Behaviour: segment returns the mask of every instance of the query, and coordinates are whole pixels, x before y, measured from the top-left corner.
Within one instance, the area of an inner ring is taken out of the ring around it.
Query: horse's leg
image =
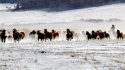
[[[90,40],[90,37],[88,37],[88,40]]]
[[[68,38],[65,39],[68,41]]]
[[[4,44],[6,40],[7,39],[4,39]]]
[[[71,41],[73,39],[71,38],[68,40]]]
[[[87,38],[89,41],[89,36]]]
[[[52,41],[52,38],[50,38],[50,41]]]
[[[69,41],[72,39],[68,38],[68,42]]]
[[[3,39],[1,39],[2,44],[3,43]]]
[[[18,40],[18,44],[19,42],[21,40]]]
[[[45,43],[46,41],[47,37],[46,39],[45,37]]]
[[[41,42],[45,41],[43,40],[45,39],[41,39]]]
[[[5,43],[5,39],[2,39],[2,43]]]
[[[41,41],[42,42],[45,40],[42,38]]]
[[[16,40],[14,38],[14,43],[16,43]]]
[[[16,43],[17,39],[18,38],[14,38],[14,42]]]
[[[38,37],[38,41],[39,43],[39,39]]]
[[[19,44],[20,39],[18,38],[17,40]]]
[[[121,32],[121,37],[123,41],[123,34]]]
[[[45,40],[44,38],[43,41]]]

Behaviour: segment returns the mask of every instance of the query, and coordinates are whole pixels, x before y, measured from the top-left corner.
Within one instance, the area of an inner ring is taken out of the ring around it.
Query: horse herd
[[[52,30],[50,33],[47,29],[44,29],[42,33],[41,30],[31,30],[33,31],[29,32],[29,36],[32,38],[36,38],[35,37],[37,34],[37,40],[39,41],[42,40],[40,41],[45,41],[46,43],[46,40],[50,40],[51,41],[59,37],[60,35],[61,34],[53,29]],[[1,32],[0,35],[1,42],[5,43],[6,42],[6,38],[11,39],[13,39],[14,42],[18,42],[25,38],[26,36],[25,32],[21,31],[18,31],[18,30],[14,28],[12,33],[12,35],[9,31],[7,36],[6,34],[6,30],[5,29],[1,30],[0,31]],[[105,31],[100,30],[94,31],[93,29],[91,32],[87,31],[85,32],[86,38],[87,40],[91,40],[92,39],[93,40],[98,39],[98,40],[102,39],[106,39],[104,38],[109,39],[110,39],[110,34]],[[71,29],[66,29],[65,33],[65,37],[67,41],[71,41],[73,39],[76,34],[75,32],[70,30]],[[123,39],[124,38],[124,34],[119,30],[117,30],[116,33],[116,38],[119,39]]]

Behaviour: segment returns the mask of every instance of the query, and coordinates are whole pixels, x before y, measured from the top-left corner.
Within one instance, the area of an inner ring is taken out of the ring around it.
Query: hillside
[[[0,20],[3,23],[21,23],[23,20],[23,23],[50,23],[65,22],[69,22],[75,20],[80,20],[84,19],[82,20],[89,19],[102,19],[102,20],[114,18],[122,20],[122,19],[125,20],[125,15],[123,15],[124,13],[125,8],[125,4],[123,3],[124,4],[119,3],[121,4],[106,5],[106,6],[95,7],[83,9],[70,10],[66,11],[54,12],[49,12],[38,10],[40,11],[36,10],[24,11],[6,12],[0,12],[0,17],[3,17]],[[7,7],[5,6],[1,8]],[[16,17],[16,22],[15,20]],[[7,21],[4,21],[5,20]],[[32,21],[33,20],[35,21]]]
[[[22,9],[42,9],[57,10],[64,10],[77,9],[81,8],[90,7],[98,6],[110,4],[117,3],[125,2],[124,0],[27,0],[27,1],[20,3],[22,7]]]

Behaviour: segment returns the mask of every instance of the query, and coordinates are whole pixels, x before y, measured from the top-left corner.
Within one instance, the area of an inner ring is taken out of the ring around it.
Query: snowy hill
[[[67,10],[76,9],[90,7],[101,6],[111,4],[117,3],[121,3],[125,2],[125,1],[121,0],[28,0],[19,4],[22,6],[21,9],[46,9],[47,8],[49,10],[54,11],[58,11]]]
[[[125,2],[124,0],[0,0],[0,3],[18,3],[23,7],[20,9],[41,9],[48,8],[52,10],[65,10],[74,9],[83,8],[90,7],[99,6],[111,4],[117,3],[121,3]]]
[[[63,22],[76,20],[87,19],[99,19],[106,20],[114,18],[114,19],[125,20],[124,15],[125,17],[124,13],[125,5],[123,2],[123,4],[119,4],[107,5],[99,7],[95,7],[83,9],[79,9],[67,11],[59,12],[47,12],[38,10],[32,11],[33,10],[29,11],[23,11],[9,12],[0,11],[1,12],[0,15],[1,17],[2,15],[3,19],[5,19],[9,21],[10,23],[14,22],[14,19],[20,20],[22,21],[22,19],[24,24],[25,23],[29,23],[31,22],[36,23],[34,22],[39,23],[50,23]],[[23,23],[21,22],[19,21],[17,21],[15,22],[21,23]],[[6,21],[4,21],[0,20],[4,23],[4,22],[8,22]],[[6,19],[6,17],[10,18],[11,19]],[[3,8],[6,8],[6,6],[3,6]],[[2,5],[0,5],[1,9],[2,7]],[[31,20],[34,19],[34,21]],[[22,17],[24,18],[21,18]],[[43,20],[45,21],[42,21]]]

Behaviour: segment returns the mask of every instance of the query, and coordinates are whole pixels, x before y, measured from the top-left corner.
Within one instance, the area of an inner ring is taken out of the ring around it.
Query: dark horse
[[[123,33],[120,32],[120,30],[117,30],[117,39],[123,39]]]
[[[6,34],[6,30],[2,30],[2,32],[0,36],[1,38],[1,40],[4,44],[6,42],[6,38],[7,38]]]
[[[93,30],[91,33],[92,36],[90,37],[93,39],[97,39],[97,33]],[[89,34],[88,33],[88,35],[89,35]]]
[[[68,40],[68,41],[73,39],[73,32],[71,31],[69,30],[71,29],[67,29],[66,39]]]
[[[107,31],[101,32],[103,31],[97,31],[96,34],[97,32],[98,39],[102,39],[106,38],[109,39],[110,37],[109,33],[105,32]]]
[[[86,32],[87,38],[88,40],[92,39],[92,37],[91,32],[90,34],[87,30]],[[94,38],[94,37],[93,36],[93,38]]]
[[[35,38],[36,31],[34,29],[33,31],[28,34],[31,36],[31,38]]]
[[[13,29],[13,38],[15,42],[18,41],[18,42],[22,39],[24,39],[25,35],[25,33],[23,32],[19,32],[15,29]]]
[[[110,34],[105,31],[105,33],[104,31],[105,38],[110,39]]]
[[[40,32],[41,31],[37,31],[38,38],[38,42],[41,38],[41,41],[44,41],[45,39],[45,34]]]
[[[47,39],[50,39],[51,42],[52,39],[52,33],[47,31],[47,29],[44,29],[45,38],[45,42]]]

